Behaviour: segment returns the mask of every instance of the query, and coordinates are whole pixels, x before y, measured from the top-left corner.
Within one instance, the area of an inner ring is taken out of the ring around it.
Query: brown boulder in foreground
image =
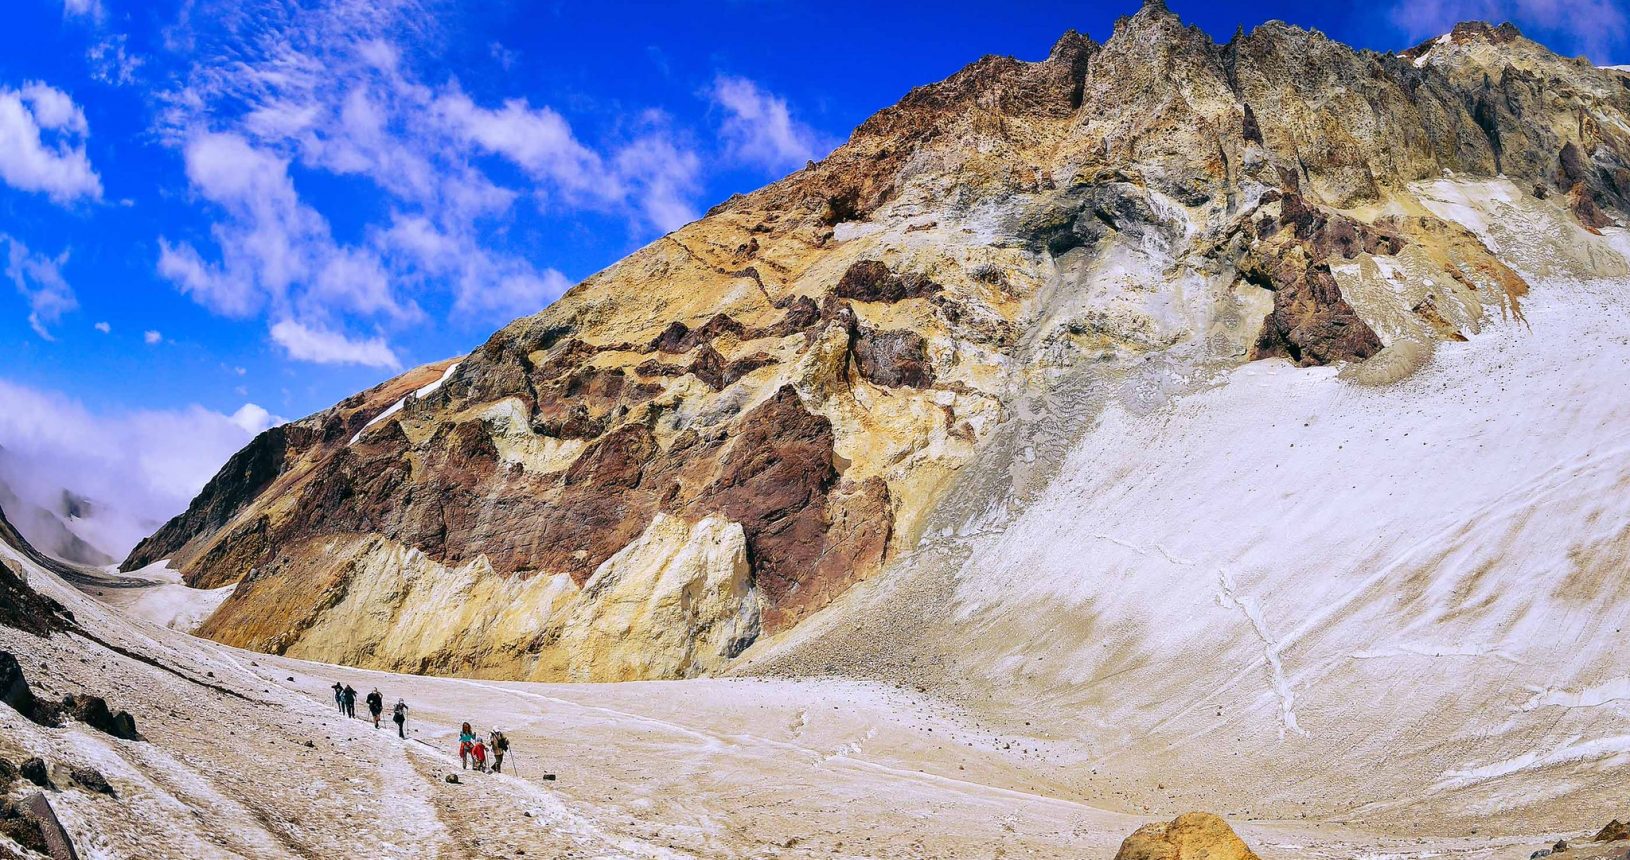
[[[1139,828],[1123,842],[1114,860],[1226,860],[1261,860],[1237,835],[1222,818],[1208,813],[1192,812],[1180,816],[1169,823],[1152,823]]]

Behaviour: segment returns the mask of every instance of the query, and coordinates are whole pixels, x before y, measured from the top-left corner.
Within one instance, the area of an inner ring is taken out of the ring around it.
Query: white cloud
[[[54,509],[66,489],[93,501],[93,514],[74,528],[94,545],[115,556],[122,556],[140,539],[182,509],[230,455],[276,419],[249,403],[230,416],[196,406],[173,410],[150,410],[98,415],[66,396],[0,380],[0,448],[5,450],[0,477],[25,502]]]
[[[106,334],[111,333],[111,327],[109,323],[104,321],[95,323],[94,328],[99,332]]]
[[[0,233],[0,245],[6,246],[5,263],[6,275],[25,298],[30,308],[29,324],[38,335],[48,341],[55,340],[46,327],[59,321],[62,315],[79,307],[76,295],[61,273],[61,268],[69,257],[66,251],[53,258],[33,253],[23,243],[8,235]]]
[[[425,319],[421,300],[438,292],[451,295],[453,316],[499,322],[539,310],[566,288],[566,276],[503,247],[515,200],[526,195],[543,203],[672,215],[628,198],[623,188],[676,195],[684,185],[614,177],[604,158],[576,139],[566,121],[551,109],[513,100],[491,109],[476,105],[453,80],[436,88],[421,82],[403,61],[400,45],[434,23],[434,16],[410,0],[380,4],[330,0],[298,10],[275,2],[232,8],[202,1],[183,17],[209,24],[179,26],[168,36],[198,58],[181,87],[164,96],[160,134],[182,150],[193,192],[218,215],[207,236],[160,236],[157,270],[187,295],[218,314],[275,320],[274,338],[291,356],[388,366],[397,359],[382,334]],[[366,179],[378,188],[386,215],[348,242],[336,241],[322,208],[301,194],[307,170]],[[522,188],[505,187],[488,174],[492,155],[511,161],[533,182]],[[380,335],[359,340],[346,333],[370,329]]]
[[[1583,52],[1602,62],[1610,61],[1612,53],[1623,49],[1630,40],[1630,24],[1623,9],[1612,0],[1396,0],[1388,11],[1389,20],[1407,37],[1414,40],[1445,33],[1458,22],[1476,20],[1498,23],[1508,20],[1563,54]]]
[[[700,160],[695,153],[679,147],[661,135],[648,135],[637,139],[617,153],[615,164],[619,172],[635,190],[634,195],[646,220],[666,232],[696,219],[699,214],[692,203],[699,188]]]
[[[144,342],[149,345],[155,345],[161,343],[163,338],[161,332],[154,330],[148,330],[144,332]]]
[[[105,13],[101,0],[63,0],[64,17],[87,17],[100,20]]]
[[[290,358],[324,364],[353,364],[394,370],[400,368],[401,363],[382,337],[355,341],[341,333],[311,327],[292,320],[283,320],[273,325],[270,330],[272,340],[284,348]]]
[[[454,86],[435,98],[434,110],[451,132],[484,152],[506,158],[539,183],[540,200],[600,210],[628,209],[638,221],[666,232],[697,218],[695,199],[700,190],[700,158],[680,142],[661,113],[649,110],[635,118],[640,134],[602,154],[582,143],[564,117],[547,106],[533,108],[524,100],[510,99],[497,109],[482,108]]]
[[[20,190],[45,193],[55,202],[66,204],[83,197],[100,200],[102,192],[100,178],[91,165],[85,149],[88,126],[83,112],[67,94],[41,83],[31,81],[19,90],[0,87],[0,180]]]
[[[789,170],[804,166],[806,162],[824,157],[834,146],[813,129],[793,118],[786,100],[764,90],[750,79],[720,75],[715,81],[709,96],[727,114],[719,131],[729,156],[743,163],[774,171]]]
[[[144,64],[144,60],[128,52],[128,37],[124,34],[116,34],[104,38],[94,44],[87,50],[86,57],[92,78],[102,83],[114,86],[127,86],[136,82],[138,69]]]
[[[234,133],[204,133],[187,143],[183,154],[192,189],[227,215],[211,231],[220,254],[219,262],[206,262],[193,245],[161,238],[158,271],[201,304],[223,315],[247,318],[269,307],[278,316],[296,315],[321,322],[349,315],[411,321],[422,316],[417,304],[398,295],[386,266],[375,248],[341,245],[332,238],[326,218],[301,200],[290,177],[288,161]],[[291,355],[317,354],[322,351],[290,350]]]
[[[550,181],[575,194],[590,194],[601,199],[614,199],[621,196],[621,188],[601,181],[610,178],[599,155],[578,141],[569,124],[560,114],[547,107],[532,108],[522,99],[511,99],[494,111],[478,107],[462,92],[455,89],[435,99],[435,108],[453,131],[487,152],[504,156],[538,179]]]
[[[275,418],[265,409],[254,403],[246,403],[230,416],[229,420],[250,435],[257,434],[277,424],[284,423],[281,419]]]

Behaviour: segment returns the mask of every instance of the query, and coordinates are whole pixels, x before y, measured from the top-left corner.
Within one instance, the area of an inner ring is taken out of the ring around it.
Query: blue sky
[[[871,112],[989,52],[1038,60],[1068,27],[1102,40],[1137,1],[887,4],[841,0],[725,0],[705,3],[437,2],[430,0],[9,0],[0,34],[0,299],[0,445],[45,466],[88,442],[52,430],[73,422],[100,425],[107,461],[93,471],[117,475],[120,485],[171,483],[150,507],[170,507],[251,433],[277,418],[303,416],[407,367],[469,350],[510,319],[537,310],[570,285],[736,192],[751,190],[825,153]],[[1396,51],[1466,18],[1509,19],[1565,54],[1587,51],[1600,63],[1628,61],[1624,5],[1610,0],[1440,0],[1414,3],[1172,2],[1176,12],[1224,40],[1238,27],[1277,17],[1364,47]],[[156,439],[124,438],[141,418],[176,420]]]

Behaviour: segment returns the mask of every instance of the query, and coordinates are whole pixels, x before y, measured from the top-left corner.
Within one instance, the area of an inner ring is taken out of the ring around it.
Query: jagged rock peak
[[[1408,59],[1414,59],[1424,55],[1437,46],[1451,44],[1465,45],[1479,42],[1493,46],[1505,45],[1526,38],[1514,24],[1508,21],[1497,25],[1482,21],[1464,21],[1454,25],[1449,32],[1426,40],[1402,52],[1402,56]]]
[[[1089,53],[1097,47],[1097,43],[1089,37],[1072,28],[1069,29],[1056,40],[1050,51],[1046,62],[1052,63],[1065,62],[1073,62],[1078,58]]]
[[[1135,34],[1150,30],[1159,30],[1168,27],[1185,27],[1189,29],[1200,30],[1192,25],[1185,25],[1178,14],[1174,13],[1162,0],[1146,0],[1145,4],[1135,14],[1117,19],[1111,41],[1127,34]]]

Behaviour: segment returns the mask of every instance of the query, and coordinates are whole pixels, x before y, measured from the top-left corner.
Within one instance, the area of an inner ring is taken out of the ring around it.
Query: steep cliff
[[[1014,513],[1050,487],[1071,444],[1095,422],[1107,390],[1148,411],[1248,361],[1284,359],[1301,368],[1335,364],[1346,387],[1396,384],[1428,363],[1440,344],[1476,338],[1491,322],[1521,320],[1534,271],[1424,190],[1435,181],[1503,178],[1557,230],[1602,231],[1627,214],[1630,77],[1555,56],[1506,27],[1470,25],[1399,56],[1352,50],[1319,34],[1272,22],[1221,45],[1151,2],[1100,45],[1072,31],[1039,63],[989,56],[868,119],[832,156],[753,194],[737,197],[584,282],[542,313],[512,323],[467,357],[413,371],[322,413],[264,434],[228,464],[192,506],[134,551],[126,569],[167,558],[195,587],[240,586],[199,632],[230,644],[323,660],[419,672],[582,680],[682,677],[726,671],[754,646],[780,638],[863,580],[909,568],[908,557],[973,509]],[[1566,264],[1579,274],[1607,272],[1606,256]]]

